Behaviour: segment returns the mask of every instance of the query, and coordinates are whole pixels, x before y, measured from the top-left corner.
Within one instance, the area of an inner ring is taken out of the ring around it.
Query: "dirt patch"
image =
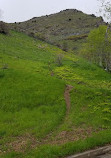
[[[66,114],[68,114],[70,110],[70,91],[72,90],[73,86],[69,85],[66,85],[66,88],[64,93],[64,97],[66,102],[67,110]]]
[[[45,144],[55,145],[59,145],[66,144],[68,142],[72,142],[77,141],[81,139],[83,140],[87,138],[88,137],[92,136],[93,133],[97,133],[101,130],[103,129],[96,129],[96,130],[91,127],[86,129],[85,127],[85,129],[81,128],[76,128],[76,127],[70,131],[62,131],[55,136],[53,136],[53,133],[50,133],[46,138],[39,140],[38,140],[34,137],[29,134],[24,135],[26,136],[20,136],[13,139],[15,140],[11,142],[6,144],[6,148],[9,150],[5,151],[1,151],[0,149],[0,154],[4,154],[8,152],[14,151],[15,152],[21,152],[23,153],[27,151],[28,150],[30,150]]]
[[[96,130],[91,127],[87,128],[88,129],[84,128],[86,129],[80,128],[76,128],[76,127],[70,131],[61,131],[60,134],[59,132],[57,136],[53,137],[49,140],[44,139],[46,140],[44,140],[44,144],[55,144],[59,145],[64,144],[68,142],[72,142],[77,141],[81,139],[82,139],[82,140],[87,138],[88,137],[92,136],[93,133],[97,133],[101,130],[100,129],[96,129]]]
[[[10,141],[12,142],[6,144],[7,148],[8,148],[8,152],[12,151],[19,152],[25,152],[29,147],[31,149],[36,147],[38,143],[36,138],[30,135],[31,134],[27,134],[23,136],[19,136],[14,138],[13,137],[14,141]]]

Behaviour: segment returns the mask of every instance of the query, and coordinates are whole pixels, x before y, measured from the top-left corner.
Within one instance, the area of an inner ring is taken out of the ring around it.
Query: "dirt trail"
[[[67,109],[66,114],[68,114],[70,110],[70,91],[72,90],[73,86],[69,85],[66,85],[66,90],[65,88],[64,96],[66,103],[66,107]]]

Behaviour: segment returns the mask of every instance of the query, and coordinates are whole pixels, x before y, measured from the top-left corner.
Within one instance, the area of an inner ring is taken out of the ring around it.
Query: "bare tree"
[[[108,21],[108,25],[106,31],[106,44],[107,42],[109,37],[111,40],[111,1],[109,0],[99,0],[101,3],[100,11],[104,18]]]
[[[0,21],[2,18],[2,13],[3,13],[1,9],[0,10]]]
[[[1,18],[2,20],[2,14],[3,12],[0,8],[0,33],[5,34],[9,34],[9,28],[8,24],[2,21]]]
[[[1,17],[1,9],[0,11],[0,19]]]
[[[111,1],[109,0],[97,0],[100,2],[100,6],[99,13],[103,16],[106,21],[108,21],[109,24],[111,24]]]

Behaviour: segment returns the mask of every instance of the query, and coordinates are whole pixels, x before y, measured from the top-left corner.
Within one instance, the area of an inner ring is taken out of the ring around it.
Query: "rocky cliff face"
[[[63,47],[63,44],[66,43],[69,50],[69,46],[72,50],[77,49],[78,49],[78,46],[76,46],[79,40],[79,43],[84,42],[81,40],[84,40],[87,36],[90,30],[95,28],[102,24],[104,24],[102,17],[97,17],[94,15],[93,14],[91,15],[84,14],[84,13],[75,9],[68,9],[58,13],[44,16],[40,17],[35,17],[27,21],[19,23],[11,24],[13,28],[31,35],[46,41],[59,46]]]

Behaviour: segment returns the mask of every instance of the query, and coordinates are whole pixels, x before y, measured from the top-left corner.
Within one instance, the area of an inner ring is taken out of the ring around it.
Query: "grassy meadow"
[[[111,75],[102,69],[68,52],[64,52],[58,48],[41,41],[32,38],[22,33],[16,32],[11,32],[8,36],[0,34],[0,158],[52,158],[63,157],[69,155],[111,142]],[[66,116],[66,105],[64,97],[64,92],[67,85],[71,85],[73,88],[70,93],[71,106],[69,114]],[[59,62],[59,57],[61,57],[61,65]]]

